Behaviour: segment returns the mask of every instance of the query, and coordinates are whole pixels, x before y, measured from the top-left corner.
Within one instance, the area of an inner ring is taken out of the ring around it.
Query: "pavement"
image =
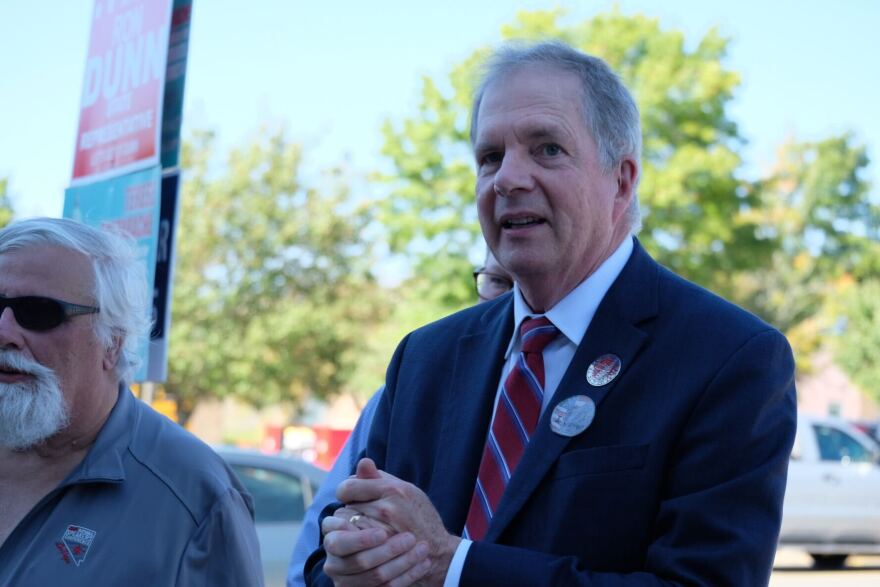
[[[774,564],[774,568],[769,585],[771,587],[880,587],[880,556],[854,556],[847,559],[845,567],[839,570],[812,570],[812,560],[807,553],[798,550],[782,548],[778,551]]]

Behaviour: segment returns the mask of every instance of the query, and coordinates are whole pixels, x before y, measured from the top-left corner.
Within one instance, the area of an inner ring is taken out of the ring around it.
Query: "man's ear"
[[[122,339],[119,335],[114,335],[111,341],[111,345],[105,350],[103,359],[102,360],[102,366],[107,371],[111,371],[115,369],[118,363],[121,352],[122,343]]]
[[[635,191],[635,187],[638,181],[640,171],[638,163],[631,158],[626,157],[619,163],[618,172],[618,197],[623,197],[629,200],[631,195]]]
[[[624,158],[618,165],[616,170],[617,188],[617,192],[615,195],[615,221],[622,216],[628,208],[633,197],[635,197],[635,189],[638,181],[640,170],[637,162],[631,158]]]

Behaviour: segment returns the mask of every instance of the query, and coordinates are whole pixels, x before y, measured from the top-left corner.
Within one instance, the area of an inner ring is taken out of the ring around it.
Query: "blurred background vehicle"
[[[866,435],[845,421],[834,418],[823,418],[799,414],[796,440],[791,456],[780,537],[780,545],[804,549],[810,554],[817,568],[837,568],[843,566],[849,554],[880,554],[880,448]]]
[[[869,420],[862,420],[860,421],[853,421],[852,425],[859,430],[871,438],[874,442],[878,443],[878,448],[880,448],[880,421],[876,420],[873,421]]]
[[[256,530],[260,545],[266,587],[284,587],[291,554],[299,533],[306,508],[311,504],[314,495],[326,475],[325,471],[301,460],[279,454],[275,455],[227,447],[215,447],[216,451],[225,459],[254,499]]]

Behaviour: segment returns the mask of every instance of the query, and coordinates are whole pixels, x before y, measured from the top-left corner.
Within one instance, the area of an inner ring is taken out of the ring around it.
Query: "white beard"
[[[12,369],[30,374],[35,378],[27,382],[10,384],[0,383],[0,447],[15,450],[25,450],[41,443],[66,427],[69,421],[68,409],[55,374],[51,369],[25,357],[19,352],[7,350],[0,350],[0,368]]]

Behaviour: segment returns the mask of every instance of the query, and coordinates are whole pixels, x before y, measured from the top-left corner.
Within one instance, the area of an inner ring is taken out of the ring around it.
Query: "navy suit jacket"
[[[779,529],[788,461],[796,426],[794,366],[789,344],[780,333],[743,310],[661,268],[637,243],[630,259],[602,301],[574,357],[510,481],[484,540],[470,546],[461,577],[461,586],[572,585],[594,586],[657,585],[755,586],[768,584]],[[512,295],[458,313],[413,332],[401,342],[387,371],[386,391],[375,417],[367,451],[381,469],[420,487],[433,502],[449,531],[460,536],[467,514],[513,322]],[[589,395],[597,406],[593,423],[572,439],[552,432],[549,422],[555,404],[574,395]],[[591,386],[584,377],[591,361],[611,352],[623,363],[620,374],[604,387]],[[320,550],[306,566],[318,585],[322,583]]]

